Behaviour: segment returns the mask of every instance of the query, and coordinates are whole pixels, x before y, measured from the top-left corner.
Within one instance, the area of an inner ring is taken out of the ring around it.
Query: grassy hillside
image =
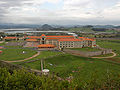
[[[119,58],[120,56],[120,40],[97,40],[97,44],[102,47],[105,48],[113,49],[113,52],[114,50],[117,54]]]
[[[116,75],[120,75],[120,66],[118,65],[106,62],[103,61],[98,59],[85,58],[83,57],[74,56],[66,54],[66,55],[54,57],[55,58],[50,58],[44,61],[44,68],[45,68],[49,69],[51,74],[53,74],[53,73],[63,78],[66,78],[71,76],[73,77],[73,81],[75,84],[80,86],[81,85],[85,85],[85,83],[88,83],[94,79],[95,79],[96,83],[96,84],[101,85],[103,84],[101,83],[104,83],[106,79],[108,74],[112,75],[108,78],[113,78],[114,74],[116,77]],[[40,61],[37,61],[35,62],[23,64],[23,66],[30,67],[34,69],[36,69],[40,70]]]

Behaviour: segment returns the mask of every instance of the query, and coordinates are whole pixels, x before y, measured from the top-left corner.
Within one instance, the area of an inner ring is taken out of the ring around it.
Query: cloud
[[[53,24],[116,24],[120,22],[120,0],[0,0],[0,21],[8,23],[18,23],[37,24],[46,23]]]

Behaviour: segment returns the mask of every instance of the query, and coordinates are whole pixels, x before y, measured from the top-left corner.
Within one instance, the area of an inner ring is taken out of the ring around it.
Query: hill
[[[41,28],[41,29],[45,30],[49,30],[54,28],[53,27],[47,24],[44,24]]]

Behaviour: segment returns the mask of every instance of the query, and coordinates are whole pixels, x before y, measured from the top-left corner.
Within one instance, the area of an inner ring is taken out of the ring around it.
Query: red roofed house
[[[92,47],[96,45],[96,41],[97,40],[93,39],[82,37],[66,36],[47,36],[44,34],[40,35],[42,36],[27,36],[27,37],[26,41],[29,42],[35,42],[33,43],[37,42],[39,45],[36,47],[41,48],[59,48],[60,49],[64,47],[65,48],[77,48],[88,47]]]
[[[4,37],[4,40],[17,40],[19,38],[15,37]]]
[[[3,51],[0,50],[0,55]]]

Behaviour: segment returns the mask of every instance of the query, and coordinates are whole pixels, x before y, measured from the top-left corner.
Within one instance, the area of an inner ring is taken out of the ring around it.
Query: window
[[[42,40],[45,40],[43,37]]]

